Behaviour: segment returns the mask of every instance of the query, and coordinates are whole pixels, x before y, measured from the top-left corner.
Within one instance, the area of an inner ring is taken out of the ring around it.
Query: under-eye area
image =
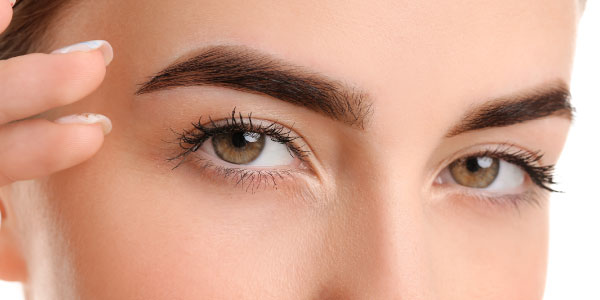
[[[190,163],[201,171],[214,178],[224,180],[247,191],[255,191],[262,188],[272,188],[277,189],[281,181],[293,179],[297,176],[312,174],[309,158],[311,153],[304,141],[291,127],[287,127],[275,121],[269,121],[254,117],[252,113],[244,114],[234,108],[227,117],[218,119],[211,116],[200,117],[198,121],[191,124],[190,129],[172,130],[176,137],[176,141],[179,146],[178,154],[166,159],[174,164],[173,171],[185,163]]]
[[[543,155],[540,151],[531,152],[510,144],[498,144],[496,145],[481,145],[454,156],[451,160],[445,162],[445,166],[435,179],[434,186],[446,193],[451,197],[468,198],[474,198],[478,200],[483,200],[488,204],[518,206],[523,203],[529,203],[540,205],[544,195],[544,191],[557,192],[551,186],[555,184],[553,177],[554,165],[540,165]]]

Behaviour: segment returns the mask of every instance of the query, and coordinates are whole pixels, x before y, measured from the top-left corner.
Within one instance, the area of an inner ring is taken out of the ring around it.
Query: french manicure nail
[[[97,123],[101,125],[104,133],[106,136],[112,129],[112,123],[109,118],[105,116],[100,114],[88,113],[83,113],[81,114],[75,114],[62,117],[55,120],[54,122],[60,124],[95,124]]]
[[[112,61],[113,57],[113,50],[111,44],[104,40],[93,40],[79,43],[58,49],[51,52],[53,54],[58,53],[63,54],[72,52],[77,51],[82,51],[87,52],[95,50],[100,49],[104,57],[105,65],[107,65]]]
[[[11,5],[11,7],[15,7],[14,6],[16,2],[16,0],[9,0],[9,2]]]

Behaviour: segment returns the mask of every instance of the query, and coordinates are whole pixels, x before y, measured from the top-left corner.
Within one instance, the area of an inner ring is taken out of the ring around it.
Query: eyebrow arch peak
[[[369,95],[365,92],[348,86],[324,76],[304,69],[248,47],[239,45],[218,45],[202,48],[199,54],[181,62],[177,62],[167,67],[142,84],[135,94],[140,95],[162,90],[178,87],[211,85],[252,93],[266,95],[296,105],[304,107],[351,126],[363,129],[373,110]]]
[[[571,95],[567,86],[563,81],[558,80],[550,84],[511,96],[485,102],[485,103],[470,110],[465,114],[460,122],[449,130],[445,137],[452,137],[467,132],[486,128],[507,126],[555,115],[563,117],[571,121],[574,115],[575,109],[571,104]]]

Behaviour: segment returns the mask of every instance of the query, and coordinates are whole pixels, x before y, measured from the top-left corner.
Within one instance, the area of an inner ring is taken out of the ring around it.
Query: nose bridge
[[[424,299],[419,293],[428,290],[427,283],[427,247],[423,208],[419,194],[410,182],[394,180],[398,176],[386,176],[387,180],[373,191],[371,199],[357,199],[357,201],[370,201],[369,219],[364,221],[372,224],[366,232],[369,252],[373,259],[373,266],[366,270],[372,277],[379,293],[385,298]]]
[[[423,204],[420,198],[420,188],[415,179],[396,173],[384,164],[379,168],[373,164],[370,172],[377,172],[377,176],[362,171],[362,176],[378,179],[374,180],[365,179],[350,189],[345,202],[347,206],[346,212],[351,220],[347,229],[350,243],[345,246],[351,249],[342,252],[353,256],[346,261],[351,263],[343,268],[348,281],[357,281],[349,286],[356,298],[383,299],[430,299],[425,293],[430,291],[428,256],[426,226]]]

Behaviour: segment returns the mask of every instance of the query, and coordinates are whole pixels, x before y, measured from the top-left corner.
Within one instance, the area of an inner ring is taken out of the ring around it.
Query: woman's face
[[[42,179],[16,183],[2,191],[19,225],[18,237],[27,263],[29,294],[40,297],[105,299],[541,299],[544,285],[547,241],[548,192],[539,185],[548,185],[546,166],[556,163],[570,125],[567,98],[578,11],[575,1],[558,0],[450,1],[209,1],[108,0],[78,2],[52,27],[51,49],[90,39],[107,39],[116,53],[101,87],[82,101],[44,114],[48,119],[79,112],[103,113],[112,119],[114,128],[95,157],[83,164]],[[151,77],[181,62],[152,81]]]

